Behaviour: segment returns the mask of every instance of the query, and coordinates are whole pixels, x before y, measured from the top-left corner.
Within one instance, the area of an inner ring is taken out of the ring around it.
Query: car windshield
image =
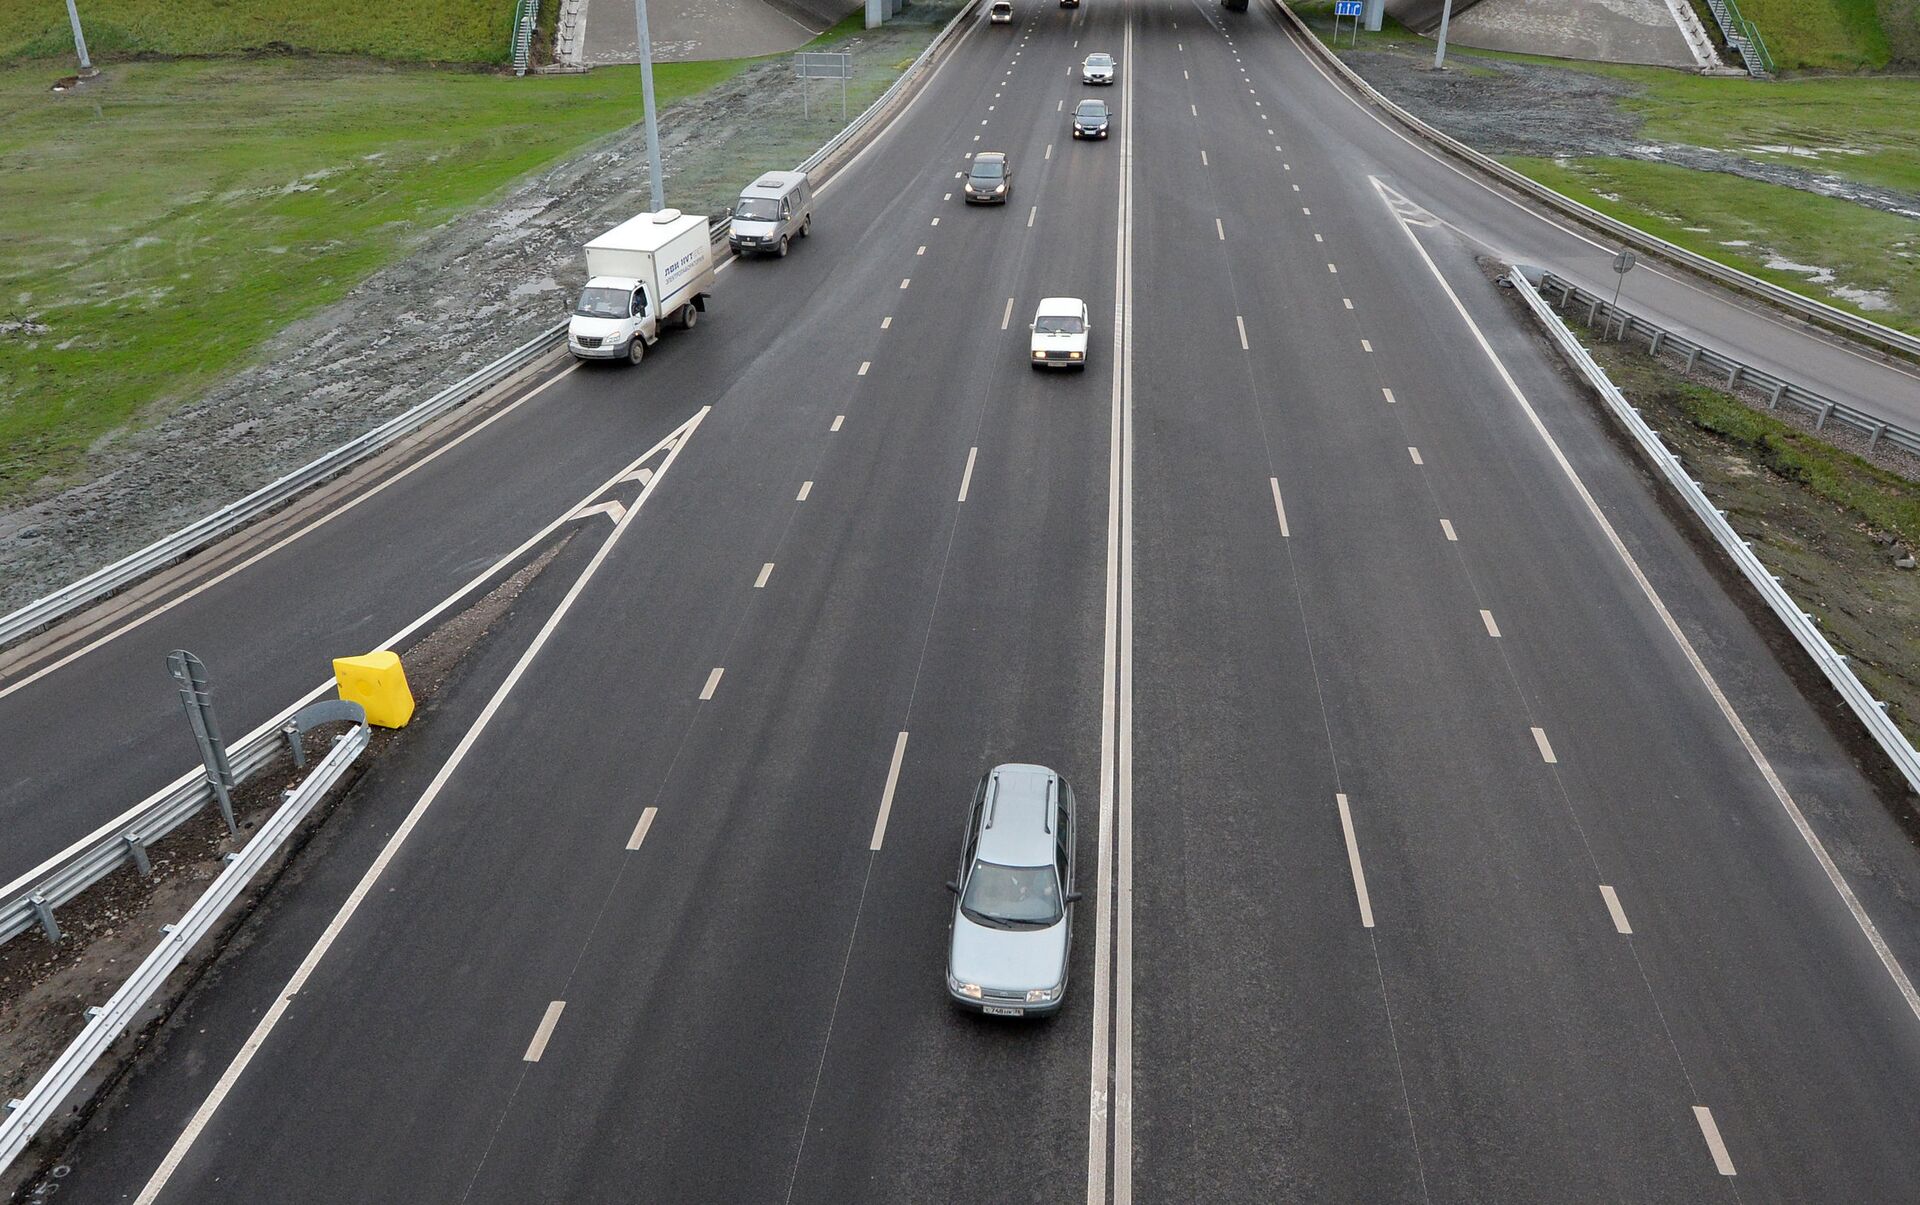
[[[1090,67],[1111,67],[1115,61],[1107,54],[1092,54],[1086,60],[1086,65]]]
[[[1102,102],[1085,102],[1076,108],[1076,116],[1082,119],[1104,119],[1107,115],[1107,106]]]
[[[629,317],[630,294],[627,290],[601,287],[590,287],[583,290],[574,310],[577,316],[615,319]]]
[[[736,219],[752,221],[773,221],[778,219],[780,210],[779,201],[768,198],[743,198],[739,202],[733,215]]]
[[[1062,908],[1055,871],[1052,866],[1010,867],[981,860],[975,863],[960,903],[963,913],[974,922],[1002,928],[1030,928],[1051,926],[1062,918]]]
[[[1082,334],[1086,327],[1078,315],[1041,315],[1035,320],[1034,331],[1039,334]]]
[[[999,161],[976,161],[971,168],[971,176],[976,179],[989,179],[996,180],[1002,178],[1004,174],[1004,164]]]

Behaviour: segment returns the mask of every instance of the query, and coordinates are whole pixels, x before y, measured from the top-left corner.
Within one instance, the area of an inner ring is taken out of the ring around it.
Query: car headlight
[[[1084,358],[1084,353],[1080,351],[1070,351],[1067,357],[1071,360],[1080,360]]]
[[[1034,349],[1032,352],[1032,358],[1038,360],[1044,359],[1046,355],[1045,351],[1040,349]]]
[[[979,985],[965,982],[949,977],[948,981],[950,989],[964,996],[975,999],[981,998],[982,990]]]
[[[994,191],[996,195],[1005,193],[1006,189],[1006,185],[1004,183],[995,187]]]
[[[1048,989],[1032,989],[1027,992],[1025,1000],[1029,1003],[1048,1003],[1058,999],[1063,991],[1063,985]]]

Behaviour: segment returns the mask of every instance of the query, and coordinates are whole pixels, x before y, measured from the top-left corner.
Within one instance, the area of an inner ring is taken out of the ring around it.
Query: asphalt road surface
[[[1875,793],[1618,445],[1480,269],[1457,179],[1335,93],[1269,15],[1163,0],[1057,8],[1024,0],[1014,27],[973,29],[898,123],[823,191],[814,237],[787,259],[730,266],[702,327],[666,340],[643,367],[570,370],[436,462],[222,586],[325,625],[349,606],[366,647],[578,502],[615,496],[621,511],[591,514],[406,764],[380,768],[332,849],[66,1156],[74,1199],[150,1201],[1899,1200],[1920,1187],[1920,1004],[1902,969],[1920,962],[1920,860]],[[950,878],[969,788],[984,766],[1041,761],[1076,783],[1084,881],[1067,1006],[1047,1024],[988,1023],[953,1011],[941,985]],[[1087,372],[1030,372],[1024,326],[1040,296],[1082,296],[1096,318]],[[1120,57],[1110,142],[1069,139],[1082,55]],[[966,209],[956,193],[970,152],[1007,151],[1015,185],[1004,209]],[[72,677],[125,639],[40,680],[108,698],[113,676]],[[248,677],[276,705],[317,676],[309,665]],[[453,547],[402,557],[429,527]],[[273,662],[268,635],[234,664]],[[619,480],[644,455],[651,484]]]

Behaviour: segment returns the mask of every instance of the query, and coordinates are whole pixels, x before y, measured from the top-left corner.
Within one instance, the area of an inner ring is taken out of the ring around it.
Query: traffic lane
[[[1841,1184],[1849,1197],[1894,1196],[1917,1172],[1897,1116],[1912,1115],[1917,1048],[1914,1016],[1701,680],[1590,519],[1583,530],[1529,561],[1492,557],[1487,577],[1518,600],[1509,623],[1516,674],[1543,711],[1564,717],[1555,747],[1563,776],[1607,880],[1627,908],[1642,963],[1700,1093],[1708,1099],[1744,1181],[1759,1180],[1786,1198]],[[1880,831],[1869,860],[1910,885],[1915,871],[1910,846],[1836,748],[1823,768],[1800,754],[1788,768],[1788,789],[1810,779],[1820,811],[1850,815]],[[1780,673],[1744,619],[1725,606],[1722,626],[1702,634],[1701,647],[1742,695],[1756,672]],[[1570,427],[1579,427],[1582,407],[1550,368],[1525,362],[1530,332],[1518,331],[1504,341],[1523,389]],[[1689,548],[1670,534],[1645,556],[1688,598],[1716,589]],[[1613,487],[1620,513],[1656,511],[1658,504],[1625,465],[1593,476]],[[1911,943],[1911,902],[1876,916],[1880,933]],[[1825,734],[1809,714],[1799,731],[1766,733],[1796,752]],[[1512,317],[1486,289],[1472,304],[1488,324]],[[1472,518],[1473,523],[1511,526],[1513,507]],[[1835,851],[1851,880],[1863,861],[1843,846]],[[1729,635],[1745,635],[1746,651],[1729,658]],[[1842,1129],[1830,1123],[1836,1115],[1863,1119]],[[1591,429],[1583,442],[1601,444],[1605,434]]]
[[[1370,172],[1394,171],[1408,193],[1505,258],[1545,265],[1594,290],[1610,290],[1615,280],[1610,267],[1615,248],[1599,235],[1576,233],[1569,222],[1485,185],[1383,117],[1377,121],[1322,72],[1274,9],[1263,5],[1248,14],[1219,13],[1220,24],[1235,31],[1242,52],[1272,75],[1274,86],[1293,98],[1302,127],[1322,148]],[[1632,296],[1641,310],[1757,366],[1898,422],[1920,423],[1920,376],[1909,368],[1866,355],[1716,287],[1683,277],[1678,271],[1650,264],[1636,272]]]
[[[958,311],[991,323],[997,314],[980,306],[982,270],[1006,272],[1023,249],[970,226],[960,255],[929,253],[935,300],[924,313],[906,298],[890,335],[916,354],[874,359],[790,534],[771,552],[766,594],[723,657],[730,664],[714,698],[728,704],[728,727],[695,729],[675,763],[716,783],[698,786],[704,813],[720,799],[805,799],[765,840],[722,822],[730,848],[699,861],[714,878],[694,903],[641,899],[617,905],[636,918],[684,917],[654,960],[585,955],[579,1001],[635,1001],[607,1030],[648,1035],[616,1052],[555,1050],[557,1072],[516,1104],[527,1116],[603,1116],[612,1134],[632,1125],[663,1136],[651,1149],[603,1150],[596,1136],[556,1150],[538,1128],[504,1133],[479,1183],[483,1194],[538,1179],[571,1183],[581,1193],[608,1182],[654,1185],[664,1194],[723,1199],[756,1198],[779,1191],[808,1114],[809,1062],[833,1032],[837,976],[864,914],[843,893],[860,888],[848,856],[861,850],[904,701],[874,686],[913,673],[929,591],[951,572],[913,563],[945,550],[922,516],[929,498],[945,513],[960,504],[927,489],[942,478],[926,458],[944,453],[951,481],[963,461],[950,431],[965,437],[994,386],[980,377],[978,344],[948,339]],[[741,1163],[716,1166],[698,1137],[719,1130],[753,1134]],[[702,1001],[723,1001],[724,1024],[665,1005],[663,983]],[[852,833],[832,821],[835,806],[856,809]],[[933,407],[887,405],[898,398],[929,398]],[[796,910],[795,885],[818,886]],[[791,634],[805,631],[804,663]],[[767,967],[783,968],[770,990]],[[875,707],[894,722],[875,725]]]
[[[1002,290],[1026,303],[1045,293],[1083,296],[1094,314],[1093,362],[1084,373],[1031,371],[1023,320],[980,336],[981,355],[991,357],[978,435],[957,475],[967,495],[948,494],[957,516],[940,592],[901,729],[909,734],[895,795],[854,939],[793,1194],[795,1200],[994,1196],[1011,1183],[1040,1198],[1074,1194],[1084,1184],[1086,1140],[1085,1080],[1092,1012],[1092,912],[1079,909],[1067,1004],[1053,1020],[1009,1024],[962,1013],[949,1002],[943,983],[952,898],[940,885],[955,876],[967,800],[981,772],[1004,761],[1032,761],[1057,769],[1078,786],[1078,888],[1092,894],[1095,873],[1104,613],[1108,440],[1114,350],[1109,345],[1118,160],[1104,145],[1066,143],[1039,198],[1046,237],[1035,237]],[[1076,204],[1084,217],[1062,222]]]
[[[1314,661],[1294,591],[1291,478],[1282,453],[1300,439],[1295,413],[1321,403],[1328,383],[1310,372],[1315,357],[1332,354],[1334,325],[1313,306],[1307,230],[1274,206],[1254,205],[1219,179],[1220,164],[1274,153],[1252,138],[1250,105],[1219,82],[1228,74],[1202,50],[1208,29],[1171,9],[1151,41],[1136,40],[1137,115],[1135,280],[1154,284],[1140,296],[1134,328],[1137,414],[1135,677],[1135,1185],[1141,1199],[1416,1199],[1420,1179],[1372,947],[1362,923],[1335,802],[1339,784],[1320,707]],[[1299,294],[1269,311],[1246,285],[1264,272],[1299,283]],[[1270,358],[1254,360],[1239,340],[1242,327]]]
[[[1608,998],[1606,982],[1581,973],[1589,952],[1567,936],[1573,896],[1564,873],[1580,856],[1577,831],[1539,819],[1537,771],[1501,729],[1520,712],[1472,593],[1449,554],[1424,477],[1428,470],[1381,389],[1348,294],[1385,295],[1390,277],[1368,255],[1354,261],[1315,237],[1324,223],[1301,214],[1269,256],[1231,275],[1238,304],[1259,318],[1250,330],[1252,378],[1287,384],[1263,392],[1264,423],[1285,434],[1273,456],[1288,512],[1299,621],[1310,631],[1326,702],[1323,721],[1342,770],[1335,788],[1347,795],[1360,858],[1369,866],[1382,962],[1430,1186],[1441,1193],[1554,1193],[1566,1180],[1610,1180],[1607,1151],[1666,1140],[1644,1121],[1648,1086],[1672,1071],[1657,1044],[1634,1050],[1633,1028]],[[1227,213],[1302,172],[1278,153],[1266,162],[1235,154],[1210,171],[1228,197]],[[1584,1115],[1569,1124],[1548,1107],[1579,1084]],[[1221,111],[1261,99],[1231,84],[1209,90]],[[1524,1001],[1545,995],[1562,1005],[1547,1023]],[[1538,1154],[1549,1181],[1509,1153],[1522,1149]],[[1605,1040],[1568,1044],[1562,1025],[1575,1031]],[[1399,332],[1404,316],[1390,312],[1375,319]],[[1232,78],[1219,54],[1208,79]],[[1311,179],[1301,197],[1317,199]]]

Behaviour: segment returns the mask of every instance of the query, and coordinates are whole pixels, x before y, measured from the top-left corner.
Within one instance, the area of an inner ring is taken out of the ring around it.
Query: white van
[[[744,189],[732,212],[729,240],[732,249],[738,256],[753,252],[786,256],[791,240],[809,235],[812,212],[812,193],[806,173],[794,171],[772,171],[764,174]]]

